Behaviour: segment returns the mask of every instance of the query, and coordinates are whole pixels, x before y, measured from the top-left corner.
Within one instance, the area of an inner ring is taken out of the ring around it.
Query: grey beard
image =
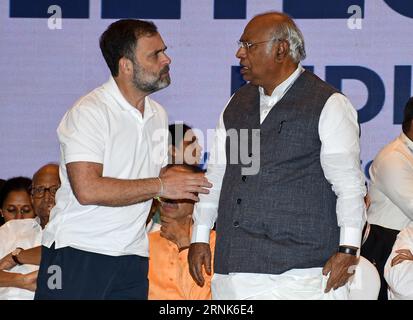
[[[160,76],[166,72],[169,71],[169,67],[165,67],[160,73],[159,77],[155,77],[155,75],[151,74],[147,74],[145,75],[141,68],[135,63],[133,67],[134,71],[134,75],[132,81],[135,87],[143,92],[152,93],[162,89],[166,87],[170,84],[170,78],[169,76],[162,80],[161,79]]]
[[[135,86],[139,89],[144,92],[151,93],[155,92],[164,88],[168,86],[170,83],[169,79],[165,78],[164,80],[157,79],[157,80],[150,82],[149,81],[147,82],[141,81],[143,82],[137,82],[135,78],[134,81],[133,80]]]

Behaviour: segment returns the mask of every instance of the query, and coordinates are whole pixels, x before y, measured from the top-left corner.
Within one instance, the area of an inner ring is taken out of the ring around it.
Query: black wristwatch
[[[347,246],[339,246],[338,252],[348,254],[350,254],[354,256],[357,256],[357,253],[358,249],[349,247]]]
[[[12,253],[11,255],[14,262],[18,265],[22,265],[22,264],[18,259],[18,255],[25,249],[21,248],[16,248]]]

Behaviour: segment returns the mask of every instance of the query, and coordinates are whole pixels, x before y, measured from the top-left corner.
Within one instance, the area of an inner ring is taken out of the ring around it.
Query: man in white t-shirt
[[[64,116],[57,130],[61,152],[60,173],[62,184],[56,195],[56,205],[53,209],[42,240],[42,256],[35,299],[147,299],[148,241],[145,224],[153,198],[159,196],[172,199],[188,199],[199,201],[194,192],[206,193],[211,185],[202,174],[176,172],[172,170],[160,170],[167,164],[168,132],[168,121],[166,112],[158,103],[147,96],[170,85],[169,66],[171,61],[165,52],[167,48],[153,23],[139,20],[128,19],[112,23],[100,38],[100,48],[112,75],[108,81],[79,100]]]

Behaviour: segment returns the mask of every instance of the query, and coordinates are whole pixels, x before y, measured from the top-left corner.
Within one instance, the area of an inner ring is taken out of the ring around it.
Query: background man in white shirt
[[[413,97],[407,101],[404,111],[404,117],[402,127],[403,132],[394,140],[383,148],[376,156],[369,170],[371,179],[369,191],[369,195],[371,203],[367,213],[367,218],[369,223],[399,231],[413,223],[413,129]]]
[[[398,137],[384,147],[376,156],[369,170],[371,180],[370,181],[369,196],[371,204],[367,212],[367,219],[369,223],[369,232],[368,237],[361,250],[361,254],[376,265],[381,277],[382,284],[379,299],[387,299],[387,286],[383,274],[385,264],[391,252],[393,245],[400,230],[413,225],[413,128],[412,124],[413,118],[413,98],[410,98],[406,104],[404,111],[404,117],[402,127],[402,131]]]
[[[177,173],[173,170],[161,172],[161,168],[167,165],[168,121],[166,112],[158,103],[148,97],[152,93],[168,86],[170,82],[169,67],[171,60],[166,54],[167,49],[154,23],[137,20],[121,20],[111,24],[100,38],[100,47],[112,75],[107,83],[84,96],[66,113],[57,130],[61,151],[60,173],[62,184],[56,196],[56,205],[53,209],[42,240],[42,258],[39,272],[36,299],[147,299],[148,241],[145,225],[153,197],[160,196],[167,198],[199,200],[193,193],[207,193],[210,186],[203,174]],[[54,285],[50,286],[51,273],[55,274]]]
[[[289,17],[281,13],[269,13],[256,16],[247,25],[240,39],[236,56],[240,59],[242,76],[249,83],[236,92],[221,115],[206,177],[214,184],[209,195],[202,195],[195,209],[192,242],[189,253],[190,271],[196,282],[202,286],[204,282],[202,266],[209,274],[211,269],[211,255],[208,235],[216,220],[215,274],[212,283],[213,299],[313,299],[348,298],[348,289],[344,286],[351,275],[351,267],[357,264],[356,252],[360,246],[365,206],[363,200],[365,193],[364,178],[360,169],[359,150],[359,130],[356,111],[346,97],[300,66],[300,61],[305,58],[304,40],[300,31]],[[241,164],[230,161],[235,151],[249,145],[248,156],[261,165],[256,175],[245,175]],[[239,134],[241,142],[233,149],[233,143],[226,131],[231,129]],[[260,137],[260,150],[254,150],[254,135]],[[242,140],[242,129],[249,129],[249,138]],[[217,159],[223,155],[226,160]]]

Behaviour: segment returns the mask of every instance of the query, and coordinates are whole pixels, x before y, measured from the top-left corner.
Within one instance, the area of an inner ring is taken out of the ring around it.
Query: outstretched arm
[[[76,197],[80,204],[85,205],[120,206],[126,206],[145,201],[160,195],[165,198],[176,199],[188,199],[198,201],[198,197],[193,194],[196,193],[204,194],[210,192],[206,189],[212,186],[206,179],[202,173],[193,173],[177,171],[173,168],[163,171],[160,177],[161,181],[157,178],[138,179],[134,180],[118,179],[107,177],[103,177],[103,165],[98,163],[86,162],[73,162],[66,165],[70,183]]]
[[[0,287],[14,287],[27,290],[34,291],[36,290],[36,284],[38,271],[36,271],[26,274],[14,273],[2,271],[0,271]]]

